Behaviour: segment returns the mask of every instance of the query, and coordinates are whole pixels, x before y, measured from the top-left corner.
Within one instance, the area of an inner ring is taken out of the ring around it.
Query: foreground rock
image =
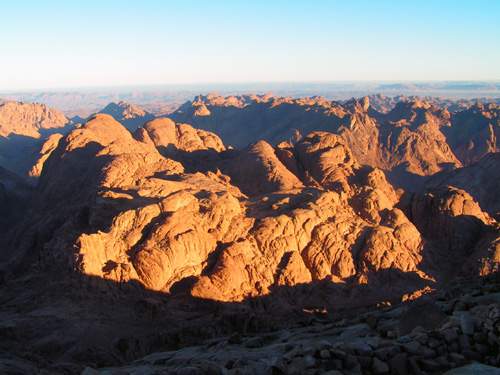
[[[117,368],[96,369],[86,368],[84,374],[105,374],[120,371],[126,374],[144,373],[201,374],[384,374],[441,374],[448,370],[447,374],[496,374],[500,372],[499,338],[500,330],[500,313],[499,284],[490,279],[485,285],[462,290],[460,284],[446,292],[457,297],[451,299],[444,293],[428,298],[426,302],[417,302],[392,308],[368,311],[357,318],[343,319],[330,322],[318,321],[303,327],[290,328],[256,336],[236,335],[211,340],[202,345],[184,348],[180,350],[154,353],[137,360],[130,365]],[[415,306],[432,305],[445,317],[433,329],[425,329],[419,324],[426,316],[414,316],[415,327],[410,333],[403,335],[398,331],[398,324]]]

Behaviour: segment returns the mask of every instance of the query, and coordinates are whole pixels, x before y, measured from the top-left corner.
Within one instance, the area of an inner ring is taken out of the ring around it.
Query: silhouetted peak
[[[129,119],[146,116],[148,113],[143,109],[139,106],[125,102],[126,101],[120,101],[117,103],[113,102],[109,104],[98,113],[103,113],[108,114],[112,116],[117,120],[124,119]]]

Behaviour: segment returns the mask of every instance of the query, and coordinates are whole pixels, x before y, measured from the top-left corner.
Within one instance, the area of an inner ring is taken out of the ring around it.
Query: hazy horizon
[[[497,22],[500,14],[500,3],[487,1],[461,2],[449,1],[416,3],[374,2],[362,0],[347,3],[332,1],[301,2],[297,1],[238,1],[234,2],[214,1],[163,2],[151,0],[138,3],[130,1],[89,1],[81,4],[53,0],[41,2],[30,1],[3,4],[0,37],[4,51],[0,64],[0,69],[8,74],[0,75],[0,91],[46,90],[127,86],[174,85],[200,85],[275,82],[366,82],[497,81],[500,77],[500,51],[494,47],[500,38]]]
[[[381,82],[367,81],[339,81],[335,82],[298,82],[236,83],[149,85],[128,85],[108,87],[64,88],[56,89],[24,90],[8,92],[0,92],[0,99],[34,103],[42,103],[62,111],[69,116],[86,117],[100,110],[110,103],[123,101],[141,106],[147,110],[157,114],[165,114],[175,110],[181,105],[199,95],[218,94],[223,96],[257,94],[270,94],[275,96],[299,98],[304,97],[322,96],[328,100],[342,101],[369,95],[381,94],[387,97],[408,96],[431,97],[454,100],[461,99],[488,99],[496,101],[500,100],[500,82],[494,81],[435,81],[417,82],[385,81]]]
[[[95,85],[67,86],[30,88],[30,87],[14,89],[0,89],[0,94],[29,92],[34,93],[40,92],[89,91],[124,90],[146,90],[169,89],[181,89],[185,88],[194,89],[202,89],[223,87],[224,88],[237,88],[241,87],[245,88],[273,86],[275,87],[312,85],[317,86],[349,85],[362,87],[382,85],[387,84],[414,85],[427,85],[458,84],[495,85],[495,87],[500,84],[500,79],[479,80],[437,80],[347,80],[303,81],[242,81],[220,82],[201,82],[157,83],[143,84],[139,83],[135,84]]]

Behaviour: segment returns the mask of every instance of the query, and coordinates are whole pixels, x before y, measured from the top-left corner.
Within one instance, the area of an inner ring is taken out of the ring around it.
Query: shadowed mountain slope
[[[146,122],[154,118],[153,114],[149,113],[140,107],[123,101],[116,103],[113,102],[109,104],[98,113],[107,114],[111,116],[125,126],[128,130],[133,131],[144,124]]]
[[[27,177],[29,169],[35,164],[38,152],[44,142],[45,137],[55,133],[65,133],[74,126],[61,112],[50,108],[42,104],[28,104],[24,103],[8,101],[0,104],[0,166],[14,172],[23,177]]]
[[[171,117],[177,121],[187,122],[220,135],[224,142],[241,148],[262,138],[275,145],[284,140],[294,140],[312,131],[328,131],[338,134],[345,140],[360,163],[394,172],[390,175],[399,185],[410,187],[417,180],[411,176],[428,176],[443,170],[455,168],[478,160],[487,153],[499,151],[498,135],[500,127],[498,116],[499,108],[497,104],[463,104],[464,107],[451,112],[437,100],[428,101],[417,98],[408,98],[392,104],[382,113],[371,106],[369,97],[342,102],[329,101],[320,97],[295,99],[262,95],[220,97],[216,95],[199,96],[180,107]]]

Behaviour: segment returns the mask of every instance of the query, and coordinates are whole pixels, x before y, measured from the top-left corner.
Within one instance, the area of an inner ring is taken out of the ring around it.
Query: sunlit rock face
[[[434,188],[446,186],[452,186],[464,190],[473,197],[474,200],[480,205],[482,210],[486,211],[498,221],[500,218],[500,194],[498,194],[498,184],[497,182],[500,178],[500,152],[490,153],[486,155],[478,161],[466,167],[450,171],[444,171],[433,176],[425,183],[428,188]]]
[[[74,127],[69,119],[65,117],[63,113],[55,109],[50,108],[42,104],[7,101],[0,104],[0,166],[28,180],[30,178],[35,177],[40,173],[39,168],[34,166],[39,158],[46,154],[46,146],[44,146],[46,138],[54,134],[61,134],[66,133]],[[33,167],[36,169],[31,171]]]
[[[52,135],[51,135],[43,142],[36,160],[30,169],[28,173],[30,177],[36,178],[40,177],[44,165],[51,153],[55,150],[59,143],[59,142],[64,135],[57,133]]]
[[[18,241],[19,253],[39,252],[41,262],[118,283],[138,282],[148,289],[169,293],[189,279],[187,293],[193,297],[221,301],[238,301],[269,294],[275,288],[320,282],[349,285],[364,285],[388,297],[438,281],[450,268],[437,262],[444,252],[452,253],[456,263],[478,257],[467,272],[478,274],[494,269],[498,263],[495,237],[499,226],[467,192],[456,188],[436,188],[407,197],[390,183],[381,169],[359,163],[345,136],[323,131],[312,132],[276,147],[262,140],[241,150],[228,150],[216,134],[165,118],[152,120],[132,133],[109,115],[99,114],[65,136],[52,138],[42,152],[41,165],[32,170],[41,172],[32,215],[23,222],[27,237],[42,238],[46,241]],[[403,126],[421,116],[424,123],[432,125],[434,120],[418,113],[428,105],[412,103],[402,116]],[[369,110],[368,99],[350,104],[359,112]],[[239,108],[243,103],[230,104]]]
[[[13,102],[8,102],[0,103],[0,136],[5,137],[12,135],[17,135],[35,138],[39,138],[44,130],[56,129],[64,127],[69,121],[62,112],[48,107],[42,104],[37,104]]]

